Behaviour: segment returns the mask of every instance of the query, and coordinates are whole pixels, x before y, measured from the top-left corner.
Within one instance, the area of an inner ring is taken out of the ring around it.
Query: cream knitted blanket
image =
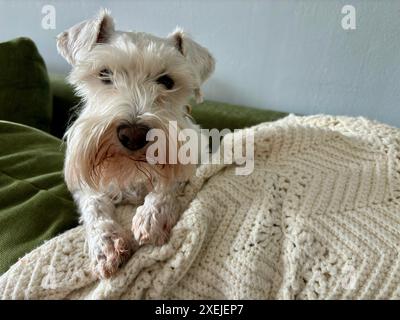
[[[251,298],[260,299],[338,299],[398,298],[400,294],[400,130],[361,118],[334,117],[326,116],[300,117],[290,116],[273,123],[265,123],[255,127],[255,170],[250,176],[236,176],[233,165],[202,165],[187,187],[182,201],[187,201],[188,207],[172,232],[170,241],[162,247],[143,246],[112,279],[98,281],[92,276],[86,254],[82,226],[77,227],[45,243],[21,259],[7,272],[0,277],[0,296],[4,299],[104,299],[170,298],[197,299]],[[126,206],[118,209],[118,216],[129,227],[133,209]]]

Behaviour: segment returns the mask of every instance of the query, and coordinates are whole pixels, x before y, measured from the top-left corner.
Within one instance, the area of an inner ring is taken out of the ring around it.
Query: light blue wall
[[[217,71],[205,88],[206,98],[264,108],[270,108],[304,114],[325,113],[333,114],[362,115],[400,126],[400,1],[380,1],[298,0],[276,1],[258,0],[237,1],[185,0],[163,1],[159,0],[137,1],[30,1],[24,0],[10,1],[0,0],[0,42],[23,34],[35,40],[51,71],[66,72],[70,68],[56,53],[55,36],[68,27],[93,15],[101,6],[111,8],[119,29],[132,29],[151,32],[160,35],[166,35],[177,25],[181,25],[193,34],[196,40],[209,48],[217,59]],[[54,4],[57,11],[57,29],[49,31],[41,29],[41,7],[46,4]],[[356,7],[357,29],[353,31],[344,31],[341,26],[341,7],[347,3]]]

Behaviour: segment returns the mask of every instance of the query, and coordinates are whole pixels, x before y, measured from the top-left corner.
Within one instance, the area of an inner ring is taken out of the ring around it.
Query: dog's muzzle
[[[117,127],[117,135],[120,142],[124,147],[132,151],[135,151],[140,149],[147,145],[148,141],[146,140],[146,136],[150,128],[144,125],[138,124],[124,124]]]

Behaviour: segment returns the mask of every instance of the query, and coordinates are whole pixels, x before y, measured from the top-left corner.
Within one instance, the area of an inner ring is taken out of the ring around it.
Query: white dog
[[[86,230],[89,253],[95,272],[101,277],[110,277],[126,259],[128,259],[137,245],[149,243],[159,245],[167,241],[170,229],[175,225],[182,210],[176,198],[181,185],[193,175],[195,168],[194,164],[150,164],[146,158],[146,150],[149,145],[147,136],[150,129],[161,129],[167,134],[169,121],[176,121],[178,130],[195,127],[188,116],[187,102],[192,95],[201,99],[200,87],[213,71],[215,62],[208,50],[193,41],[186,33],[178,29],[164,39],[146,33],[115,31],[112,17],[107,10],[101,10],[96,18],[79,23],[57,37],[57,47],[60,53],[73,67],[68,79],[82,99],[83,104],[76,120],[65,133],[67,146],[64,172],[66,182],[76,201]],[[115,206],[122,202],[141,204],[132,220],[132,233],[127,234],[114,218]]]

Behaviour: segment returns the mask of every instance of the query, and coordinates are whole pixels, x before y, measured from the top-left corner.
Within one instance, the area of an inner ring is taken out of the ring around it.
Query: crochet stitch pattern
[[[255,126],[255,171],[249,176],[235,176],[235,165],[201,165],[187,186],[181,200],[187,204],[187,208],[172,231],[170,241],[161,247],[147,245],[140,248],[114,277],[106,280],[98,280],[92,275],[85,247],[83,227],[79,226],[51,239],[22,258],[0,277],[0,298],[5,299],[281,299],[395,299],[400,297],[399,261],[400,233],[400,130],[374,121],[358,118],[316,115],[305,117],[291,115],[278,121]],[[130,206],[120,206],[117,211],[118,218],[129,228],[134,208]]]

